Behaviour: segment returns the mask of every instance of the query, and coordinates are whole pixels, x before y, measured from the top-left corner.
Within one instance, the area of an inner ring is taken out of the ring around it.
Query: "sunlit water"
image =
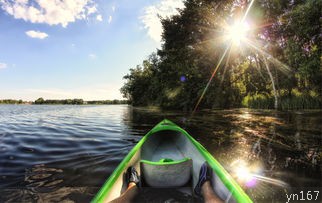
[[[287,193],[296,192],[300,188],[308,188],[314,190],[321,188],[321,159],[322,125],[321,111],[302,111],[284,112],[251,110],[247,109],[207,111],[196,112],[192,118],[182,112],[170,111],[159,111],[155,109],[135,108],[125,105],[85,106],[53,106],[17,105],[0,105],[0,202],[89,202],[104,182],[128,152],[140,139],[147,131],[164,118],[170,119],[181,126],[206,147],[211,154],[234,176],[236,162],[243,162],[249,167],[253,169],[252,173],[256,178],[251,184],[240,181],[247,193],[257,202],[285,202]]]

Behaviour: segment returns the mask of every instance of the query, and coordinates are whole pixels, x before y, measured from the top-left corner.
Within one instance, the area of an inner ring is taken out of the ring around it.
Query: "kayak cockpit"
[[[148,134],[144,136],[138,144],[133,148],[110,177],[93,200],[93,202],[108,202],[120,196],[126,190],[127,186],[124,176],[124,174],[128,167],[133,166],[138,172],[141,177],[141,192],[149,191],[149,194],[153,193],[157,194],[161,191],[169,191],[160,196],[176,191],[189,199],[180,199],[183,201],[193,201],[193,189],[196,185],[198,181],[200,168],[203,163],[207,161],[214,172],[212,182],[213,190],[220,198],[226,202],[252,202],[249,198],[231,177],[215,159],[196,141],[185,131],[170,121],[165,120],[152,129]],[[147,193],[142,195],[146,196]]]

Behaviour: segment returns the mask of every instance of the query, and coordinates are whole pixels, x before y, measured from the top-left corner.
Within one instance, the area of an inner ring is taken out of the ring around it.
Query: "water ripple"
[[[290,112],[260,111],[245,109],[221,110],[208,110],[197,112],[193,118],[181,112],[171,111],[155,111],[143,108],[135,108],[125,105],[88,106],[0,105],[0,202],[89,202],[123,158],[141,138],[148,131],[157,123],[164,118],[170,119],[182,126],[199,141],[228,169],[237,156],[249,163],[262,163],[264,175],[277,177],[294,187],[305,185],[312,187],[321,186],[321,182],[315,182],[321,179],[321,171],[319,167],[321,158],[321,112]],[[257,189],[248,191],[252,198],[259,201],[267,200],[280,193],[279,190],[266,183],[259,185]]]

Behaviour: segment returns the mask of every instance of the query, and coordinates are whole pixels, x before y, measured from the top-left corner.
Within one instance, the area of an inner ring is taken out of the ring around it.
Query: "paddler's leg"
[[[136,184],[137,183],[131,182],[128,185],[128,187],[126,191],[119,197],[110,202],[111,203],[130,203],[136,196],[139,192],[139,189]]]
[[[213,172],[211,168],[208,164],[206,161],[201,167],[199,175],[199,179],[194,190],[195,194],[200,197],[203,197],[205,203],[219,203],[223,202],[216,194],[213,189],[211,183],[212,178],[213,174],[212,175]]]
[[[130,203],[136,196],[139,192],[138,183],[139,185],[140,179],[139,181],[139,176],[135,168],[133,167],[129,167],[125,175],[126,175],[126,181],[128,184],[128,186],[125,192],[119,197],[111,201],[110,203]]]
[[[204,202],[207,203],[223,203],[224,201],[219,198],[214,191],[211,185],[210,181],[206,181],[206,183],[205,181],[201,188],[201,193],[204,199]]]

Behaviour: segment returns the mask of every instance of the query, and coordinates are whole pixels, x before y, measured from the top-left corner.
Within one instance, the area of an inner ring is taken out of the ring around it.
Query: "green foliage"
[[[287,95],[281,95],[280,100],[280,109],[284,110],[301,109],[321,109],[322,107],[322,100],[317,97],[317,93],[315,92],[311,92],[308,94],[302,94],[295,90],[296,91],[292,91],[292,95],[291,96]],[[274,106],[274,98],[272,95],[268,94],[258,94],[251,96],[252,95],[247,95],[247,96],[243,98],[242,104],[244,107],[253,108],[268,109],[272,109]]]
[[[21,100],[6,99],[2,100],[0,100],[0,104],[21,104],[28,103]]]
[[[79,105],[84,104],[84,103],[83,99],[72,99],[56,100],[52,100],[54,99],[48,100],[44,100],[43,98],[39,98],[33,103],[36,104],[68,104]]]
[[[156,55],[152,54],[148,60],[143,61],[142,65],[138,66],[134,69],[130,69],[130,74],[123,77],[128,81],[120,90],[124,97],[126,98],[135,105],[153,105],[157,103],[153,99],[157,97],[158,94],[160,94],[161,87],[162,85],[160,79],[157,77],[158,73],[157,66],[158,60]]]
[[[87,103],[85,104],[93,105],[97,105],[112,104],[128,104],[128,101],[126,100],[118,100],[114,99],[116,100],[104,100],[90,101],[84,102],[84,104]]]
[[[249,17],[259,27],[250,34],[251,39],[261,51],[255,50],[250,46],[229,51],[229,55],[220,66],[200,104],[200,108],[224,108],[245,106],[253,108],[274,108],[275,94],[280,108],[284,109],[315,108],[321,108],[322,85],[320,17],[321,11],[321,0],[273,0],[260,0],[255,2],[249,13]],[[162,20],[163,31],[162,38],[162,48],[152,55],[140,65],[133,69],[123,78],[127,81],[121,89],[123,96],[129,100],[131,104],[145,106],[150,105],[187,110],[192,110],[204,89],[227,45],[221,40],[224,34],[223,24],[231,24],[234,18],[240,18],[247,8],[246,1],[224,0],[186,0],[184,9],[180,10],[179,14]],[[296,89],[301,95],[293,94]]]
[[[83,99],[72,99],[54,100],[44,100],[43,98],[39,98],[33,103],[36,104],[44,104],[49,105],[47,104],[54,105],[60,104],[65,105],[81,105],[85,104],[94,105],[113,104],[126,104],[129,102],[126,100],[105,100],[83,101]]]
[[[116,100],[118,99],[112,100],[101,100],[87,101],[83,101],[83,99],[72,99],[54,100],[44,100],[43,98],[39,98],[33,102],[24,101],[20,100],[14,100],[10,99],[0,100],[0,104],[34,104],[39,105],[44,104],[57,105],[55,104],[70,105],[81,105],[85,104],[92,105],[96,105],[115,104],[128,104],[128,101],[126,100]]]
[[[33,103],[38,104],[44,104],[44,100],[45,101],[43,98],[39,98]]]
[[[247,96],[243,98],[242,105],[245,107],[252,108],[269,109],[275,108],[274,107],[274,97],[270,95],[266,94],[256,94],[252,96],[251,95],[247,95]]]

